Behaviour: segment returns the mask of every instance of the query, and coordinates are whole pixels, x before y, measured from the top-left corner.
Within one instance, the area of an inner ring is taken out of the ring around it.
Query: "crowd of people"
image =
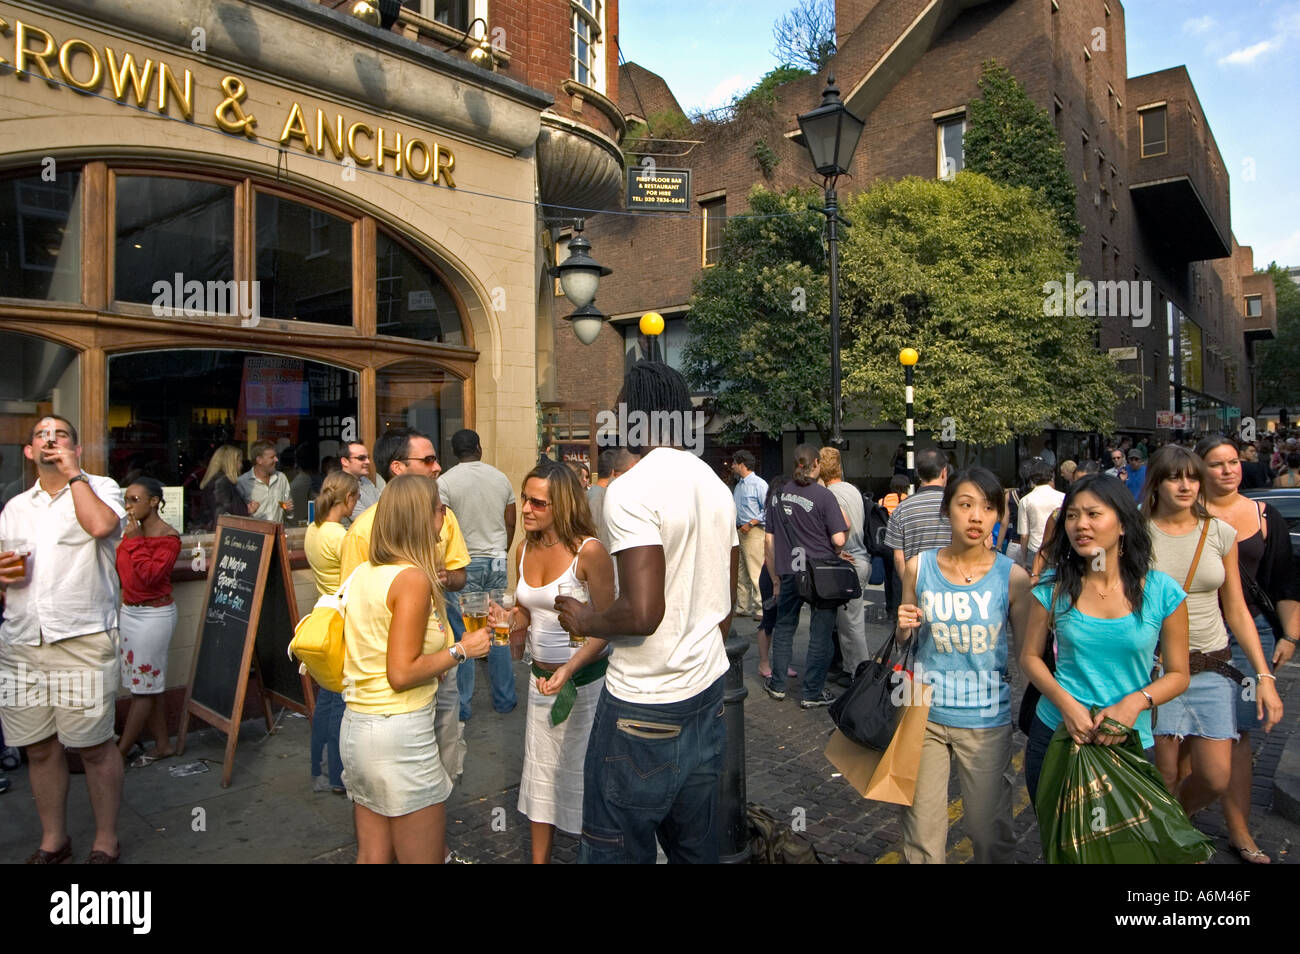
[[[903,812],[903,857],[915,864],[946,858],[948,781],[954,758],[976,862],[1012,860],[1012,652],[1027,680],[1025,778],[1033,797],[1049,742],[1060,726],[1078,744],[1116,745],[1132,732],[1188,815],[1220,801],[1232,848],[1244,862],[1268,863],[1250,831],[1251,731],[1269,731],[1284,715],[1272,672],[1300,643],[1300,592],[1286,523],[1270,504],[1240,494],[1252,462],[1265,478],[1293,486],[1300,461],[1284,437],[1252,459],[1229,437],[1153,448],[1123,442],[1097,461],[1028,460],[1012,489],[981,466],[957,472],[939,449],[916,454],[914,475],[892,476],[881,543],[868,539],[875,502],[846,481],[838,450],[798,445],[791,473],[765,482],[748,450],[730,458],[731,489],[695,454],[671,445],[609,448],[589,467],[542,457],[517,489],[483,458],[478,434],[462,429],[450,441],[456,463],[445,470],[428,435],[403,427],[385,432],[373,449],[350,442],[339,469],[323,477],[304,545],[318,593],[345,600],[344,692],[316,691],[309,756],[313,788],[351,799],[360,863],[460,861],[447,840],[445,804],[464,771],[476,659],[484,659],[494,711],[515,709],[515,662],[525,659],[529,674],[518,809],[529,819],[532,861],[549,862],[557,829],[579,838],[580,862],[654,862],[659,845],[673,863],[718,860],[724,642],[735,616],[757,620],[760,676],[768,698],[780,702],[799,675],[793,637],[806,604],[810,635],[799,684],[801,708],[825,708],[879,648],[868,645],[864,595],[831,606],[800,595],[796,575],[810,560],[846,560],[863,590],[883,578],[895,633],[937,694],[926,723],[913,803]],[[25,450],[39,477],[0,513],[0,581],[6,588],[0,666],[90,673],[81,697],[0,707],[7,745],[25,748],[43,836],[31,863],[68,861],[66,746],[80,753],[97,828],[88,862],[118,861],[116,821],[124,770],[174,754],[161,701],[176,613],[169,580],[181,547],[156,480],[139,475],[126,486],[81,472],[76,427],[57,415],[39,420]],[[295,506],[274,445],[258,443],[243,474],[239,448],[218,449],[202,482],[212,510],[282,520]],[[631,412],[691,414],[690,395],[678,373],[645,361],[630,369],[623,399]],[[120,736],[114,734],[117,685],[131,694]],[[872,577],[879,545],[890,556]],[[1272,476],[1278,446],[1286,469]]]

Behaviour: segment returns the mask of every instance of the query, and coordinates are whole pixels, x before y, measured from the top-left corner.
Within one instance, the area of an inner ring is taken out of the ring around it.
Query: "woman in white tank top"
[[[543,463],[526,476],[520,497],[525,535],[517,550],[518,583],[511,644],[521,645],[525,630],[533,661],[527,713],[524,759],[518,808],[530,818],[532,862],[548,864],[556,826],[576,836],[581,834],[584,765],[587,743],[604,679],[607,640],[591,638],[574,647],[567,632],[560,626],[554,604],[562,583],[585,583],[591,603],[599,612],[614,601],[614,572],[612,560],[597,538],[587,501],[577,477],[567,466]]]

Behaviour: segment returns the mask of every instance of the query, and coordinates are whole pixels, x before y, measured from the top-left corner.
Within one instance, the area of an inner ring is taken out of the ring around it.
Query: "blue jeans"
[[[487,660],[489,670],[493,708],[500,713],[512,712],[517,703],[513,665],[509,646],[494,646],[490,648]],[[503,558],[474,557],[466,569],[467,581],[462,592],[486,592],[493,589],[505,589],[507,585],[506,563]],[[466,721],[470,718],[475,679],[475,663],[470,661],[457,669],[457,680],[460,697],[460,721]]]
[[[582,835],[578,855],[578,863],[655,863],[657,837],[671,863],[718,863],[720,830],[718,819],[719,788],[726,742],[723,700],[724,676],[693,698],[664,705],[641,705],[621,701],[603,689],[589,738],[585,762]]]
[[[311,774],[314,779],[319,776],[322,757],[328,750],[328,770],[330,785],[337,788],[343,787],[340,748],[340,729],[346,706],[341,694],[318,687],[312,719],[310,744],[311,762]]]
[[[798,595],[794,575],[781,576],[781,591],[777,608],[777,616],[772,635],[771,660],[772,669],[771,686],[778,691],[784,691],[787,669],[792,658],[794,636],[803,602]],[[816,700],[821,698],[829,665],[834,651],[832,633],[836,622],[837,608],[818,609],[810,605],[810,635],[803,684],[803,699]]]

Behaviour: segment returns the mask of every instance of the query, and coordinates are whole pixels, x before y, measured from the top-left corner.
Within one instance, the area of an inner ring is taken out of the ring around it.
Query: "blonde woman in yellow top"
[[[341,733],[343,781],[354,804],[359,863],[441,863],[445,856],[445,801],[453,787],[439,757],[434,728],[434,701],[439,679],[468,658],[482,658],[488,654],[490,633],[487,628],[469,633],[456,645],[439,609],[445,604],[438,580],[437,545],[443,513],[435,478],[405,473],[389,482],[376,507],[367,563],[359,566],[349,585],[345,617],[345,711]]]
[[[312,570],[319,596],[333,595],[340,585],[340,554],[346,530],[341,521],[350,514],[359,497],[360,489],[357,477],[341,472],[333,472],[325,478],[316,501],[314,521],[308,526],[303,549]],[[347,794],[342,779],[340,736],[344,705],[342,695],[317,686],[310,742],[311,772],[314,792],[331,791],[339,795]],[[328,751],[328,779],[322,772],[322,759]]]

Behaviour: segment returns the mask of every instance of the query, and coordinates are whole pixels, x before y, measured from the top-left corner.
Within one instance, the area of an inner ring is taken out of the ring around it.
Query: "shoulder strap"
[[[1183,585],[1183,590],[1190,593],[1190,585],[1193,581],[1208,534],[1210,524],[1213,518],[1207,518],[1203,524],[1199,538],[1197,547],[1193,557],[1187,577]]]
[[[367,564],[364,562],[356,567],[335,593],[337,601],[337,607],[340,613],[344,613],[346,604],[347,596],[350,586],[358,571]]]

